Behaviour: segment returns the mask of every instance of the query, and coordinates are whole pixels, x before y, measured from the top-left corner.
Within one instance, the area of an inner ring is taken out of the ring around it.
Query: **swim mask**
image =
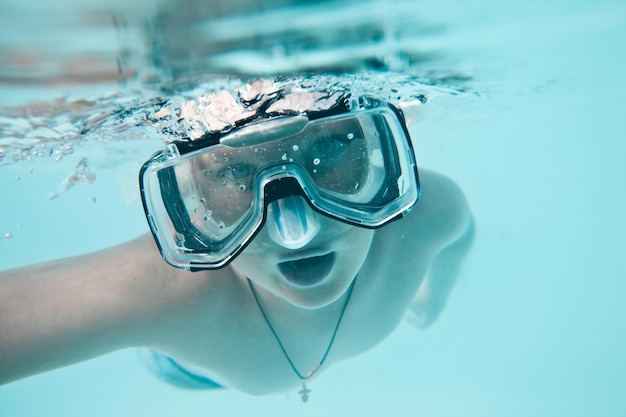
[[[319,226],[311,215],[310,208],[326,216],[358,227],[378,228],[408,213],[418,200],[420,192],[414,153],[401,111],[386,103],[366,97],[345,97],[329,109],[270,116],[244,123],[225,133],[208,134],[198,140],[173,142],[152,156],[140,170],[140,182],[143,205],[152,232],[164,258],[171,265],[188,270],[217,269],[225,266],[241,252],[263,226],[268,216],[273,216],[272,230],[268,230],[270,236],[292,250],[306,244]]]

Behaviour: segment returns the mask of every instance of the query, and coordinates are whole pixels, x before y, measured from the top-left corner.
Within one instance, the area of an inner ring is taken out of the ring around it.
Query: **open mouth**
[[[290,283],[301,286],[309,286],[322,281],[331,271],[335,261],[335,253],[331,252],[325,255],[308,257],[300,259],[282,262],[278,264],[280,271]]]

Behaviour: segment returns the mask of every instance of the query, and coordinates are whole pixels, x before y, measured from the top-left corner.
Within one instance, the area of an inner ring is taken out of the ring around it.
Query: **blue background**
[[[449,64],[476,77],[478,96],[450,97],[429,103],[430,115],[411,128],[420,165],[447,174],[463,188],[477,219],[476,241],[441,319],[423,333],[403,323],[392,336],[370,352],[329,369],[312,384],[312,401],[302,406],[296,392],[256,398],[230,390],[215,392],[189,392],[172,388],[149,376],[131,349],[0,387],[0,415],[5,416],[283,416],[607,416],[626,416],[626,269],[623,262],[626,245],[626,121],[624,69],[626,65],[626,5],[623,1],[495,2],[445,2],[415,2],[417,12],[426,20],[445,23],[445,31],[427,42],[446,51]],[[81,157],[105,151],[86,148],[56,164],[46,161],[0,167],[0,266],[4,268],[96,250],[135,237],[147,230],[134,189],[137,165],[156,145],[143,142],[125,165],[92,165],[98,177],[93,185],[80,184],[56,200],[47,200]]]

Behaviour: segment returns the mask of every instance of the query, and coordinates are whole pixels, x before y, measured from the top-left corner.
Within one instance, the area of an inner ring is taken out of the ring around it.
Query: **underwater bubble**
[[[318,158],[314,158],[313,163],[313,165],[317,165],[316,166],[320,164],[321,160]]]
[[[93,203],[95,204],[97,201],[96,197],[90,196],[92,197],[88,197],[87,200],[88,202]]]
[[[281,158],[282,158],[283,162],[284,161],[288,159],[288,155],[285,153],[284,153]]]
[[[350,140],[354,138],[354,133],[348,133],[347,136],[347,140],[348,138]]]
[[[298,151],[299,149],[299,145],[295,144],[292,146],[292,148],[294,151]]]
[[[6,232],[4,236],[5,238],[6,239],[11,239],[13,238],[13,234],[9,232],[7,232],[7,234]]]
[[[242,192],[246,190],[247,188],[244,184],[240,184],[237,189],[238,189],[239,192]]]
[[[58,192],[50,193],[48,197],[51,200],[60,197],[60,195],[66,192],[77,184],[82,183],[92,184],[96,179],[96,175],[88,169],[89,163],[87,158],[82,158],[77,164],[74,172],[65,178],[58,187]]]

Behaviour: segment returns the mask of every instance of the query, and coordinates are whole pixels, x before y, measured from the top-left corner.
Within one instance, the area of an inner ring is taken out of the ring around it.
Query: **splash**
[[[387,72],[385,74],[369,73],[334,75],[320,75],[272,78],[268,77],[258,78],[252,81],[238,80],[229,86],[216,86],[209,83],[200,83],[191,91],[184,91],[169,99],[164,107],[153,115],[160,131],[176,139],[197,139],[208,134],[223,133],[248,120],[284,114],[300,114],[305,112],[325,110],[336,104],[343,96],[365,96],[375,98],[398,105],[412,102],[425,103],[428,96],[433,97],[439,94],[451,94],[453,90],[438,89],[416,81],[407,76]]]
[[[26,87],[54,86],[61,97],[19,106],[0,108],[0,166],[40,158],[58,161],[89,146],[114,143],[120,150],[124,142],[154,139],[166,142],[196,138],[208,133],[226,131],[254,114],[271,101],[270,112],[297,112],[326,105],[341,94],[368,96],[399,105],[409,102],[431,102],[438,97],[460,94],[464,78],[435,64],[441,57],[435,39],[445,29],[442,25],[422,19],[413,0],[336,1],[331,3],[324,1],[292,2],[280,0],[261,2],[223,2],[218,5],[198,0],[191,0],[182,7],[178,3],[156,4],[153,11],[139,7],[131,13],[122,3],[105,13],[95,5],[79,9],[60,3],[56,14],[25,14],[21,8],[9,9],[0,19],[17,36],[0,42],[6,44],[5,66],[0,65],[0,87],[11,85],[17,96],[22,83]],[[90,85],[106,81],[115,83],[107,93],[88,94]],[[72,83],[79,88],[77,98],[59,92]],[[65,23],[62,31],[58,29],[60,15]],[[38,30],[34,36],[30,25],[35,22]],[[86,28],[85,21],[100,23]],[[43,51],[41,45],[51,45],[51,50]],[[23,39],[28,45],[10,39]]]
[[[55,161],[76,152],[77,148],[87,145],[155,139],[167,143],[172,141],[198,138],[205,134],[226,131],[264,107],[265,112],[290,113],[326,107],[339,96],[347,94],[368,96],[400,105],[409,102],[425,103],[439,97],[460,94],[461,90],[445,86],[404,73],[363,71],[358,73],[280,76],[249,79],[229,77],[220,77],[192,82],[187,78],[179,89],[172,85],[130,89],[96,97],[76,99],[61,98],[46,102],[39,102],[17,107],[0,109],[0,166],[38,158],[50,158]]]

